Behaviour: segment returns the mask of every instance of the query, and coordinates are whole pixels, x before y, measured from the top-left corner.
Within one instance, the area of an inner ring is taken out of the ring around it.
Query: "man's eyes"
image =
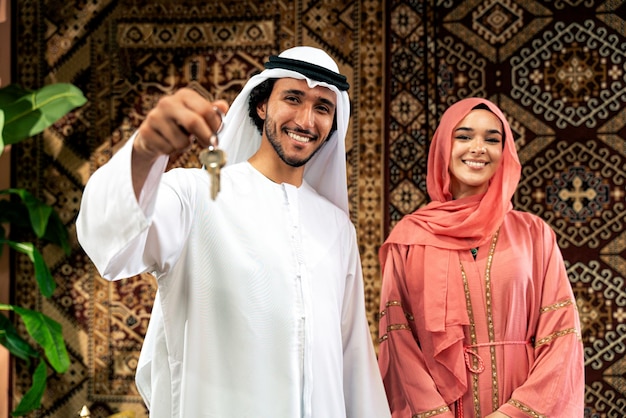
[[[317,108],[320,112],[325,113],[330,113],[330,109],[326,106],[318,106]]]

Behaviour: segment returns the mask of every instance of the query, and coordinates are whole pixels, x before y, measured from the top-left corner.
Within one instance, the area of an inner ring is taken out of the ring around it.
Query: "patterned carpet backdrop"
[[[38,297],[29,262],[16,254],[14,266],[14,303],[38,309],[62,323],[72,363],[69,373],[50,377],[42,407],[33,417],[73,417],[86,404],[95,418],[127,410],[139,417],[148,416],[134,385],[134,373],[156,290],[152,279],[144,274],[111,284],[101,278],[76,241],[74,223],[86,180],[126,141],[158,98],[184,85],[200,83],[217,98],[232,100],[249,76],[260,70],[267,57],[293,45],[321,46],[336,58],[350,82],[353,113],[347,148],[351,218],[357,227],[364,271],[366,305],[373,339],[376,343],[380,277],[377,250],[391,228],[404,215],[426,203],[425,182],[428,141],[444,108],[459,99],[471,96],[486,97],[498,103],[509,118],[524,168],[514,206],[539,215],[554,228],[564,255],[581,316],[586,353],[586,413],[587,417],[620,417],[626,415],[626,240],[625,223],[626,95],[626,0],[486,0],[452,1],[448,0],[356,1],[334,0],[256,1],[96,0],[90,1],[31,0],[14,2],[16,35],[15,81],[32,89],[51,82],[69,81],[82,88],[90,102],[67,116],[35,140],[13,148],[14,186],[27,188],[53,205],[69,228],[74,250],[69,257],[53,246],[42,249],[59,287],[50,301]],[[17,364],[13,371],[13,398],[17,402],[30,385],[30,375]],[[171,162],[169,166],[198,166],[195,148]]]

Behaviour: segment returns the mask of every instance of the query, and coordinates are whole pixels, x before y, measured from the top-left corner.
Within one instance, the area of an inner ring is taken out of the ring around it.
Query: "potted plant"
[[[37,246],[37,242],[46,241],[60,246],[66,254],[70,253],[67,229],[53,208],[38,199],[25,189],[8,188],[0,191],[4,198],[0,198],[0,254],[9,248],[25,255],[33,262],[35,278],[42,296],[47,298],[51,297],[56,287],[56,283]],[[32,385],[12,412],[12,416],[22,416],[40,407],[46,387],[49,366],[57,373],[65,373],[70,364],[60,324],[41,312],[13,305],[0,304],[0,310],[13,311],[22,321],[28,336],[22,336],[8,317],[0,313],[0,343],[7,348],[12,355],[27,364],[32,373]],[[0,155],[7,145],[15,144],[37,135],[72,110],[87,103],[83,93],[75,85],[64,83],[54,83],[32,92],[13,84],[0,89]]]

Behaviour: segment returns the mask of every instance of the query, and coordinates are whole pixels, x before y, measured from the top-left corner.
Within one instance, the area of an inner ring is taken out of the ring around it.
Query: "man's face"
[[[336,96],[334,92],[325,87],[318,86],[314,88],[309,88],[305,80],[289,78],[283,78],[277,80],[270,96],[266,102],[260,104],[257,108],[260,117],[265,120],[263,132],[263,136],[268,140],[282,161],[289,166],[296,167],[303,166],[321,147],[329,135],[334,119],[336,108]]]

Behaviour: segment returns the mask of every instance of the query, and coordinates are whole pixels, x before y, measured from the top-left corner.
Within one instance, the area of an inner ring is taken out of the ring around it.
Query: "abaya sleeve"
[[[413,417],[417,414],[436,415],[443,418],[454,416],[436,387],[424,360],[424,354],[420,348],[414,319],[407,288],[405,269],[408,250],[407,246],[396,244],[389,244],[381,259],[383,279],[382,281],[379,332],[380,337],[379,354],[379,365],[393,418]]]

